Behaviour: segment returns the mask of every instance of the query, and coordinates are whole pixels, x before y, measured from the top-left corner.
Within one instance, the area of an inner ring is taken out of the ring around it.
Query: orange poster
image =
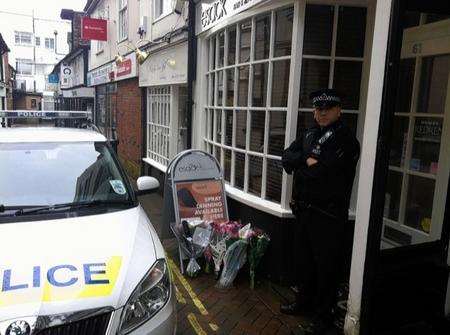
[[[223,185],[221,181],[215,180],[208,180],[204,181],[197,181],[181,183],[177,183],[176,187],[178,203],[178,207],[180,220],[198,219],[208,221],[226,221],[225,204],[223,194]]]

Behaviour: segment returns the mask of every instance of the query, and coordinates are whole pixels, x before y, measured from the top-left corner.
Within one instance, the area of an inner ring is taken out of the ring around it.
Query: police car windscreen
[[[124,182],[117,166],[105,144],[101,142],[81,142],[77,143],[0,143],[0,203],[6,206],[25,206],[48,205],[73,202],[100,200],[131,200],[130,191]]]

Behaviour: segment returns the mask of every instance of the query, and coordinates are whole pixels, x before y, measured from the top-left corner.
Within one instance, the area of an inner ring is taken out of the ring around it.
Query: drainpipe
[[[194,100],[193,97],[193,86],[196,79],[197,46],[197,42],[195,34],[195,25],[196,15],[195,4],[194,0],[189,0],[188,5],[188,58],[187,91],[187,131],[187,149],[192,149],[192,121]]]

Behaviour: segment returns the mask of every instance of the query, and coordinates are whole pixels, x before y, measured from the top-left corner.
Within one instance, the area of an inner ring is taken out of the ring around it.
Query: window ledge
[[[291,219],[295,217],[290,209],[289,210],[281,208],[281,205],[275,203],[267,200],[264,200],[256,196],[246,193],[227,184],[225,184],[225,189],[228,196],[233,199],[249,206],[256,209],[275,216],[280,218]],[[349,220],[355,220],[356,215],[354,210],[350,208],[349,213]]]
[[[251,207],[272,215],[276,216],[280,218],[295,218],[291,210],[282,209],[281,205],[275,203],[267,200],[264,200],[256,196],[246,193],[231,186],[225,183],[225,188],[227,195],[231,198],[247,205]]]
[[[160,16],[153,20],[152,24],[158,23],[158,22],[163,20],[165,18],[169,16],[175,12],[174,10],[165,14],[160,15]]]
[[[103,53],[104,53],[104,49],[97,51],[95,55],[97,56]]]
[[[167,167],[162,164],[155,161],[149,158],[143,158],[142,160],[146,163],[154,167],[164,173],[166,173],[167,169]]]

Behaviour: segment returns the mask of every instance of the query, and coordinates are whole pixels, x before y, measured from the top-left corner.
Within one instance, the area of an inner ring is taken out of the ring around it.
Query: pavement
[[[249,279],[244,267],[236,278],[232,288],[226,290],[222,290],[215,287],[216,283],[215,275],[202,273],[195,278],[181,275],[179,266],[176,239],[162,239],[163,226],[162,221],[163,199],[159,194],[153,194],[140,197],[140,201],[152,222],[163,243],[173,275],[178,303],[178,329],[177,334],[186,335],[194,334],[198,335],[213,334],[291,334],[300,322],[305,322],[303,318],[280,314],[279,306],[284,297],[293,298],[291,290],[287,288],[277,286],[265,280],[260,280],[254,290],[250,290]]]

